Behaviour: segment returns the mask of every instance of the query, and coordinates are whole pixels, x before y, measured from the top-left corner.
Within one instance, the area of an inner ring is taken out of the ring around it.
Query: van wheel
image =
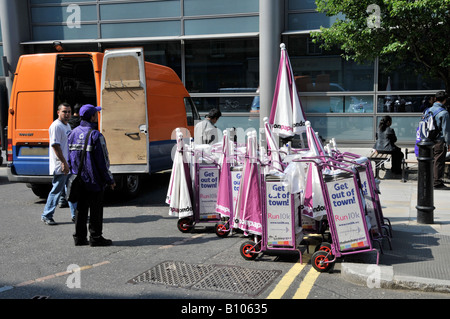
[[[52,185],[50,184],[31,184],[31,189],[34,194],[40,198],[47,198],[50,191],[51,191],[52,187]]]
[[[140,176],[136,174],[129,174],[123,176],[123,180],[122,189],[123,193],[129,198],[133,198],[136,197],[139,191],[140,187]]]

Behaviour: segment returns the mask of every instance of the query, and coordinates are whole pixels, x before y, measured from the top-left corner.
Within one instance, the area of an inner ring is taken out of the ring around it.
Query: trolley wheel
[[[319,272],[324,272],[328,271],[331,267],[333,263],[324,263],[331,260],[330,255],[330,254],[324,251],[320,250],[317,250],[312,256],[312,265],[315,270]]]
[[[178,220],[177,224],[178,230],[182,232],[183,233],[187,233],[193,230],[193,221],[191,218],[187,217],[186,217]]]
[[[319,251],[324,251],[330,254],[330,257],[332,251],[331,244],[327,242],[323,242],[316,246],[315,251],[315,252],[321,250]]]
[[[251,241],[245,241],[240,247],[240,253],[243,258],[247,260],[253,260],[259,255],[257,254],[255,245],[256,246],[255,242]]]
[[[221,222],[221,223],[216,224],[216,228],[215,229],[217,237],[224,238],[228,236],[230,232],[230,228],[228,223],[225,224]]]

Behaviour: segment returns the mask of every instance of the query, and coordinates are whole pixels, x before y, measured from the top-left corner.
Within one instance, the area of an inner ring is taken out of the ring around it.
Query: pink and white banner
[[[191,197],[192,195],[192,182],[190,176],[189,167],[185,158],[184,150],[185,146],[183,142],[183,137],[182,133],[178,132],[177,137],[177,149],[175,153],[168,191],[166,197],[166,203],[169,204],[169,215],[176,216],[181,218],[193,215],[193,209]]]
[[[269,122],[272,126],[273,132],[277,134],[281,137],[290,137],[305,131],[305,123],[306,119],[298,94],[291,65],[285,45],[283,43],[280,45],[281,51],[281,55],[277,79],[272,106]]]
[[[236,206],[236,218],[237,222],[236,227],[251,234],[262,235],[262,215],[261,194],[260,169],[257,161],[256,142],[256,134],[249,133],[247,139],[247,157],[244,165],[244,169],[239,189],[239,194]]]

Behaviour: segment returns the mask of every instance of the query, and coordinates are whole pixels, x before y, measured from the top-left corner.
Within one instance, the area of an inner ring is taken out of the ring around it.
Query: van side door
[[[101,111],[100,129],[106,140],[108,147],[110,163],[110,169],[112,173],[148,173],[150,170],[148,157],[149,153],[147,103],[146,95],[147,93],[144,60],[144,53],[142,48],[131,48],[127,49],[121,49],[105,50],[103,61],[101,83]]]

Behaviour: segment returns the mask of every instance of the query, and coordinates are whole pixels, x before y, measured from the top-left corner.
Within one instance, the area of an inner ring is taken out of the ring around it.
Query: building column
[[[263,127],[263,121],[264,117],[269,117],[270,115],[277,75],[280,55],[280,49],[281,33],[283,32],[284,14],[284,0],[259,0],[259,58],[260,58],[259,67],[260,113],[260,127]]]
[[[28,17],[27,0],[17,0],[13,1],[7,0],[0,0],[0,15],[2,38],[3,44],[4,60],[3,64],[5,71],[6,86],[8,91],[8,99],[9,99],[12,87],[13,80],[18,60],[22,52],[20,44],[21,41],[28,39]],[[23,34],[27,34],[25,38],[24,38]]]

